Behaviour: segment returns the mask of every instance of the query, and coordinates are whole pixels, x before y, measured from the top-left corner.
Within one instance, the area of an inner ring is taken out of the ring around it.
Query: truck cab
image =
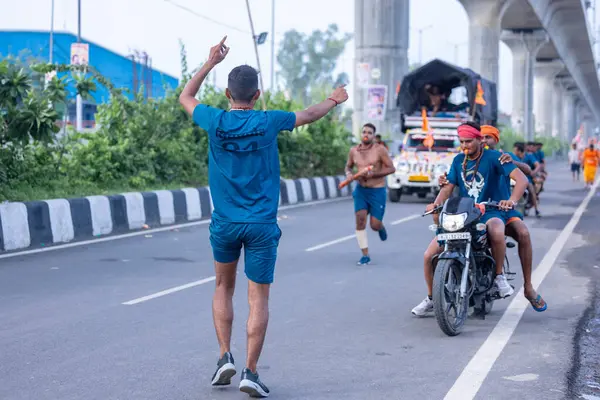
[[[416,117],[407,119],[407,123],[416,126],[407,130],[400,153],[392,158],[396,169],[395,173],[387,176],[388,195],[391,202],[398,202],[402,195],[411,195],[416,194],[420,198],[424,198],[429,194],[436,196],[440,189],[438,182],[438,177],[449,171],[453,158],[460,150],[460,145],[456,128],[463,122],[463,118],[446,119],[440,122],[443,127],[432,127],[433,147],[425,146],[424,142],[428,134],[420,128],[421,124],[420,118]],[[437,122],[434,118],[429,121],[432,125]]]

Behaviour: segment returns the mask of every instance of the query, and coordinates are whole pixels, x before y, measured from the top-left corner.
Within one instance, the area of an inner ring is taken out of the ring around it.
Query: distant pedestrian
[[[573,181],[580,181],[581,161],[580,153],[577,148],[577,144],[573,143],[572,147],[569,151],[568,156],[568,160],[573,177]]]

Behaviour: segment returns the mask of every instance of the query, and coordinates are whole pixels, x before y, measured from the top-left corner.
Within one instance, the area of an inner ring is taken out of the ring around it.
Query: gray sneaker
[[[433,300],[428,298],[430,297],[426,297],[423,301],[414,308],[411,311],[413,315],[418,316],[423,316],[430,312],[433,312]]]
[[[231,384],[231,379],[236,373],[233,356],[230,352],[226,352],[217,363],[217,369],[214,374],[212,378],[211,384],[214,386],[222,386]]]
[[[241,381],[239,387],[240,391],[246,393],[251,397],[261,398],[265,398],[269,396],[269,389],[261,382],[257,373],[256,374],[252,372],[246,367],[242,372]]]

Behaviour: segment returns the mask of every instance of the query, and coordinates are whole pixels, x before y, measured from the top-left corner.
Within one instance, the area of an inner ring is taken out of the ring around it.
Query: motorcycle
[[[490,201],[477,204],[471,197],[454,197],[445,201],[445,203],[426,213],[422,216],[441,211],[439,224],[436,228],[438,243],[444,247],[443,252],[437,256],[437,264],[435,268],[432,296],[437,323],[443,332],[449,336],[455,336],[460,334],[468,316],[468,307],[473,307],[475,313],[483,319],[491,311],[494,301],[501,298],[494,284],[496,265],[488,243],[486,225],[479,221],[487,208],[499,208],[497,202]],[[510,265],[506,256],[503,268],[505,275],[514,275],[510,270]],[[507,242],[508,249],[516,246],[513,242]],[[454,315],[449,314],[454,309]]]

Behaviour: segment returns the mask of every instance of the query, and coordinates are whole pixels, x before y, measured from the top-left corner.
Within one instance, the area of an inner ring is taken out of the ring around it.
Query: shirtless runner
[[[347,178],[351,178],[353,174],[352,170],[355,165],[359,172],[369,166],[374,167],[360,176],[353,194],[356,219],[356,235],[359,246],[362,252],[362,256],[357,265],[369,264],[371,260],[369,255],[366,229],[367,215],[371,214],[370,223],[371,229],[378,232],[382,241],[387,240],[387,232],[382,222],[385,210],[386,200],[386,176],[395,172],[395,168],[386,148],[378,144],[374,140],[376,129],[373,124],[368,123],[363,126],[361,143],[350,150],[345,170]]]

